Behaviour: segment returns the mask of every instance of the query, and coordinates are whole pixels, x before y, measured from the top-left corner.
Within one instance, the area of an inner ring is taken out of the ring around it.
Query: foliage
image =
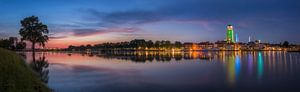
[[[26,48],[26,43],[22,41],[18,42],[18,38],[14,37],[9,37],[9,39],[0,39],[0,47],[3,48],[11,50],[22,50]]]
[[[39,80],[38,76],[33,73],[31,69],[27,66],[21,57],[16,54],[13,52],[6,50],[0,48],[0,76],[0,91],[7,92],[47,92],[51,91],[46,85]]]
[[[45,46],[45,44],[48,40],[49,39],[48,36],[48,29],[47,25],[45,25],[41,22],[39,21],[38,17],[34,16],[30,16],[32,17],[27,17],[22,20],[21,19],[21,24],[22,28],[20,29],[19,34],[22,36],[21,40],[26,40],[32,43],[32,49],[34,53],[35,45],[36,43],[40,45],[41,46]]]
[[[0,47],[3,48],[10,49],[12,45],[12,43],[7,39],[1,39],[0,42]]]
[[[18,42],[16,45],[16,49],[18,50],[22,50],[26,48],[26,43],[24,42]]]
[[[175,43],[171,43],[171,41],[155,41],[155,43],[154,44],[152,40],[145,41],[147,40],[141,39],[137,39],[133,40],[129,41],[131,42],[127,42],[109,43],[97,44],[93,46],[89,45],[83,46],[85,45],[78,46],[74,46],[70,45],[68,49],[69,50],[73,50],[80,51],[88,49],[95,50],[101,49],[104,50],[116,50],[114,49],[121,50],[145,50],[146,48],[149,49],[156,49],[156,50],[160,49],[164,49],[181,48],[183,46],[181,42],[177,41]]]
[[[282,45],[284,47],[289,47],[289,42],[288,41],[284,41]]]

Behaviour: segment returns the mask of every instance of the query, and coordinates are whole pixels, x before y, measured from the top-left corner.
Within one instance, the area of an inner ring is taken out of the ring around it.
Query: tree
[[[179,41],[175,41],[175,43],[174,43],[176,48],[181,48],[182,47],[182,43]]]
[[[16,46],[18,39],[17,37],[9,37],[10,45],[10,49],[13,50],[17,47]]]
[[[134,48],[143,48],[143,50],[146,46],[146,41],[143,39],[136,39],[131,41],[130,40],[130,45]]]
[[[87,48],[83,45],[80,45],[79,47],[80,51],[83,51]]]
[[[7,39],[1,39],[0,42],[0,47],[8,49],[10,49],[11,45],[11,41],[10,41]]]
[[[26,48],[26,43],[21,41],[22,42],[18,42],[16,45],[16,49],[18,50],[22,50]]]
[[[160,48],[160,44],[161,46],[160,42],[161,43],[160,41],[156,41],[154,45],[154,46],[156,49]]]
[[[68,50],[74,50],[76,47],[77,46],[69,45],[68,48]]]
[[[88,44],[87,46],[86,44],[86,49],[92,49],[92,45]]]
[[[38,44],[39,44],[39,45],[44,47],[46,42],[47,42],[49,38],[48,38],[47,34],[48,36],[48,29],[47,25],[45,25],[41,22],[39,21],[38,17],[34,16],[29,16],[31,17],[27,17],[22,20],[21,19],[21,24],[22,28],[20,29],[19,33],[22,37],[21,40],[26,40],[32,43],[32,51],[34,54],[35,50],[35,45]]]
[[[147,48],[151,48],[154,47],[154,42],[153,44],[152,40],[148,40],[150,41],[147,41]]]
[[[165,40],[165,48],[169,49],[173,46],[171,46],[171,42],[167,40],[166,42]]]
[[[284,41],[282,45],[284,46],[282,47],[288,47],[289,46],[289,42],[288,41]]]
[[[166,46],[166,41],[163,40],[160,42],[160,46],[158,47],[162,48],[165,48]]]

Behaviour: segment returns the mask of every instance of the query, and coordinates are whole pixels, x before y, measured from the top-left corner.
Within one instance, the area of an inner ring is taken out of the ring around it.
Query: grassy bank
[[[0,92],[49,92],[50,90],[45,84],[41,82],[37,75],[36,76],[33,72],[25,63],[21,58],[20,56],[15,53],[11,51],[5,50],[1,48],[0,49]]]

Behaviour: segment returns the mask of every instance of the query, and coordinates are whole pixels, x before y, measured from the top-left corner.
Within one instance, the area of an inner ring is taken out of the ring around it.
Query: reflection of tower
[[[263,75],[263,74],[264,69],[263,71],[264,67],[263,63],[264,65],[263,61],[263,57],[261,52],[258,52],[258,56],[257,67],[258,78],[261,79]]]
[[[241,72],[241,62],[240,53],[236,52],[228,52],[227,56],[226,57],[226,62],[229,62],[226,65],[227,69],[228,79],[227,78],[229,85],[230,86],[234,86],[236,82],[236,81],[239,77]]]
[[[234,36],[233,26],[232,25],[228,25],[227,28],[226,39],[227,43],[235,43]]]

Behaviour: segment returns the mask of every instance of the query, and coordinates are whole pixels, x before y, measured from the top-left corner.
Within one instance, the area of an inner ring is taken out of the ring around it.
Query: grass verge
[[[0,92],[49,92],[51,91],[38,77],[25,63],[21,57],[15,53],[11,51],[10,51],[0,48]]]

